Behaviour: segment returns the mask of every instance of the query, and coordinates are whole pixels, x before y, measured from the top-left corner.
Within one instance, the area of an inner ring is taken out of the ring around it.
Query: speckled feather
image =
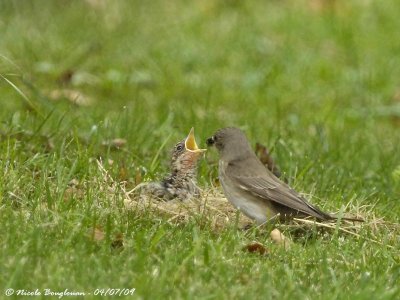
[[[175,145],[172,154],[170,170],[170,174],[159,182],[151,182],[144,185],[141,192],[142,197],[150,196],[157,199],[167,201],[177,198],[183,201],[191,198],[200,196],[200,189],[197,185],[197,165],[198,161],[201,156],[200,153],[191,152],[185,149],[185,141],[183,140]]]

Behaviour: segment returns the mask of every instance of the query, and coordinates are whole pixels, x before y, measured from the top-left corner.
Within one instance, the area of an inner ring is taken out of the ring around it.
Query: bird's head
[[[240,129],[233,127],[226,127],[218,130],[212,137],[208,138],[206,142],[208,146],[215,146],[220,154],[222,159],[227,160],[236,159],[242,155],[252,151],[247,139],[244,133]]]
[[[172,157],[172,168],[174,173],[187,174],[195,172],[197,165],[198,160],[207,149],[200,149],[197,144],[195,139],[194,132],[194,128],[191,129],[187,137],[183,140],[176,144],[173,150]]]

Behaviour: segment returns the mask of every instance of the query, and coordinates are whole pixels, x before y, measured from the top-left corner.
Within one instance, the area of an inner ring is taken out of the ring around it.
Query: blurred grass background
[[[243,1],[50,1],[0,1],[0,190],[2,229],[0,244],[4,269],[0,277],[3,287],[33,288],[46,286],[64,289],[63,278],[69,277],[68,287],[86,290],[111,284],[137,288],[137,296],[145,298],[214,298],[227,297],[248,298],[327,299],[350,298],[350,290],[355,298],[395,299],[399,294],[399,237],[387,242],[396,247],[397,252],[349,239],[344,246],[337,238],[327,241],[316,241],[308,248],[297,247],[283,257],[277,248],[268,261],[237,252],[246,237],[231,227],[220,237],[194,223],[182,228],[171,227],[159,216],[140,217],[123,210],[120,193],[112,201],[102,189],[102,180],[94,159],[102,158],[114,178],[134,186],[139,173],[144,180],[158,178],[167,171],[170,148],[194,126],[201,145],[217,128],[235,125],[244,129],[252,143],[260,142],[268,146],[292,185],[315,196],[311,201],[330,211],[336,211],[349,203],[368,206],[372,213],[398,223],[400,186],[399,128],[400,124],[400,40],[398,36],[400,2],[359,0]],[[110,240],[114,231],[122,232],[127,245],[119,255],[110,256],[108,244],[98,245],[86,239],[86,229],[101,226]],[[200,167],[199,181],[206,189],[216,174],[216,154],[210,151]],[[72,179],[81,184],[82,196],[67,194]],[[343,249],[348,249],[341,261],[354,260],[354,264],[330,265],[336,256],[341,257]],[[310,271],[307,265],[314,257],[325,263],[311,262],[316,271]],[[122,149],[114,149],[116,138],[123,139]],[[65,259],[69,264],[61,267],[58,262]],[[115,200],[119,210],[109,203]],[[176,243],[167,243],[169,235]]]

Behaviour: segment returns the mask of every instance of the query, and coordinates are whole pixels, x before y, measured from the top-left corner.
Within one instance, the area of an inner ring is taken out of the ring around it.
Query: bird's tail
[[[339,220],[337,219],[343,220],[355,222],[364,222],[365,220],[361,218],[353,217],[348,217],[332,215],[328,213],[322,211],[318,208],[316,206],[310,205],[310,206],[317,214],[317,219],[319,219],[322,221],[328,221]]]

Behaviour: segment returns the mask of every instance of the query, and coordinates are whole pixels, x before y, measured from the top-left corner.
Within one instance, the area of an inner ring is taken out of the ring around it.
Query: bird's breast
[[[274,214],[270,206],[264,201],[262,201],[256,197],[248,191],[243,189],[236,184],[230,177],[226,172],[228,164],[220,159],[219,166],[219,180],[223,188],[226,197],[231,204],[238,209],[247,216],[252,219],[256,220],[257,223],[263,223],[270,219]]]

